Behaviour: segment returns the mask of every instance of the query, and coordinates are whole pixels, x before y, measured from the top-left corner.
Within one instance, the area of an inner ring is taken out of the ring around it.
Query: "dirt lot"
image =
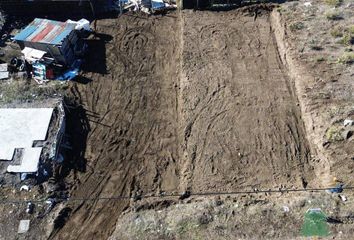
[[[106,59],[107,74],[98,73],[84,75],[93,81],[85,85],[73,85],[72,93],[86,110],[90,127],[87,139],[86,159],[87,165],[86,173],[77,175],[73,197],[106,197],[120,195],[178,193],[188,190],[193,192],[249,190],[254,188],[303,187],[312,182],[312,176],[309,150],[299,109],[293,87],[279,58],[276,45],[269,21],[269,12],[261,10],[256,18],[252,12],[234,11],[222,13],[184,11],[181,15],[173,14],[163,17],[147,18],[127,15],[115,20],[97,21],[97,32],[101,33],[99,37],[107,39],[106,52],[102,54],[98,48],[92,59],[97,65]],[[67,223],[54,235],[58,240],[69,237],[85,239],[104,239],[111,235],[121,211],[130,205],[128,201],[108,201],[88,202],[71,206],[72,213]]]
[[[78,114],[68,126],[72,131],[73,146],[78,152],[66,161],[74,165],[76,170],[68,174],[67,181],[73,201],[60,206],[28,234],[28,240],[39,235],[46,239],[215,239],[221,238],[260,239],[293,239],[298,237],[303,214],[309,207],[321,207],[331,215],[352,218],[351,200],[344,204],[336,195],[304,193],[227,196],[221,199],[212,197],[178,199],[178,195],[187,191],[192,193],[244,191],[284,188],[329,187],[333,184],[331,170],[330,159],[319,146],[323,146],[324,120],[318,117],[320,111],[312,112],[314,104],[304,97],[308,81],[306,74],[303,81],[297,81],[298,72],[290,71],[288,47],[284,42],[288,36],[281,31],[269,5],[261,5],[225,12],[195,12],[186,10],[161,16],[150,16],[125,14],[118,18],[97,21],[97,36],[89,42],[91,50],[84,76],[76,83],[70,84],[68,97],[78,102],[82,106],[72,112]],[[343,233],[349,236],[352,231],[351,225],[345,229],[334,226],[330,231],[340,239]],[[82,198],[106,198],[126,195],[132,198],[82,201]],[[60,220],[48,225],[60,210]],[[340,148],[338,143],[329,142],[330,147]],[[138,200],[141,195],[158,197]],[[161,200],[161,195],[177,195]],[[347,164],[346,173],[353,169]],[[321,123],[319,128],[316,124],[317,118]]]

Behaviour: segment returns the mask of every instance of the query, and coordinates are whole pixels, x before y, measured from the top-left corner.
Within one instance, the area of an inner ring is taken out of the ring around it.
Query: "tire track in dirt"
[[[73,85],[72,93],[90,114],[90,131],[86,148],[87,172],[77,176],[73,197],[84,197],[135,196],[141,193],[147,194],[178,193],[188,189],[196,192],[233,191],[255,187],[260,188],[281,187],[300,187],[311,180],[312,170],[309,164],[309,150],[302,121],[290,80],[279,58],[276,45],[269,21],[269,13],[259,13],[257,18],[245,14],[240,11],[220,12],[200,12],[184,11],[179,14],[146,18],[139,16],[124,15],[117,19],[97,21],[98,32],[114,37],[106,46],[105,56],[108,73],[104,75],[97,73],[87,74],[93,81],[86,85]],[[122,211],[131,206],[129,201],[107,201],[70,204],[73,211],[67,223],[53,238],[60,239],[105,239],[112,234],[117,220]],[[92,60],[97,56],[92,51]]]
[[[278,55],[276,43],[270,25],[268,12],[258,14],[257,18],[237,11],[223,13],[201,12],[197,14],[190,12],[184,13],[184,28],[183,35],[185,44],[183,50],[182,76],[186,79],[181,86],[182,94],[183,117],[185,122],[185,133],[183,149],[186,159],[183,169],[183,177],[181,181],[182,188],[194,191],[234,190],[252,187],[267,188],[284,186],[291,187],[301,187],[312,179],[311,166],[309,166],[309,151],[301,116],[290,80]]]
[[[76,188],[73,192],[73,197],[88,197],[128,195],[133,196],[141,191],[145,193],[158,193],[162,191],[173,191],[178,189],[178,134],[176,99],[179,68],[176,64],[179,51],[177,20],[174,15],[166,16],[163,21],[158,17],[145,18],[123,15],[119,19],[111,20],[102,20],[97,22],[98,33],[110,35],[114,38],[107,43],[105,52],[108,74],[87,74],[93,81],[86,85],[74,85],[72,92],[88,112],[92,112],[97,118],[89,117],[91,130],[87,142],[86,154],[88,169],[86,173],[78,176]],[[129,201],[112,201],[89,202],[78,205],[70,204],[73,211],[68,223],[55,235],[55,239],[106,239],[114,229],[115,222],[122,211],[129,205]],[[96,54],[93,50],[91,58],[95,58]]]

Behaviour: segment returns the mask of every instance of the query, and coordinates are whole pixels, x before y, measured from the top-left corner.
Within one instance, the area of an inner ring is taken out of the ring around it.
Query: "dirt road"
[[[106,40],[106,51],[101,52],[97,45],[88,62],[93,62],[91,69],[96,69],[98,73],[86,74],[87,78],[93,80],[86,85],[77,84],[72,87],[72,93],[86,110],[90,126],[85,157],[87,161],[86,173],[78,174],[72,193],[73,197],[105,197],[123,195],[174,193],[190,190],[194,192],[217,191],[232,191],[242,189],[307,186],[312,174],[309,164],[309,150],[292,85],[279,58],[267,11],[256,16],[240,11],[220,12],[185,12],[173,14],[162,17],[148,17],[124,15],[118,19],[97,21],[97,29],[101,38]],[[113,232],[120,213],[129,206],[129,201],[105,201],[96,202],[70,203],[71,214],[65,225],[51,236],[55,239],[102,239],[107,239]],[[106,66],[100,66],[106,61]]]

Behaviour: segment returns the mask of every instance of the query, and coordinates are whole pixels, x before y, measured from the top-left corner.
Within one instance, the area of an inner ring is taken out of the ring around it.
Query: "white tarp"
[[[76,24],[76,25],[75,29],[77,30],[81,30],[83,29],[87,31],[91,31],[90,24],[90,22],[88,20],[84,19],[82,19],[78,21],[73,21],[69,19],[65,22],[70,23]]]
[[[27,47],[26,47],[21,51],[24,55],[27,62],[32,63],[42,58],[46,53],[47,52],[43,51]]]

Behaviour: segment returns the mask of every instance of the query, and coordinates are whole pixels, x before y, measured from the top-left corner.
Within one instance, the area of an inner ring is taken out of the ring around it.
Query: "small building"
[[[46,57],[48,61],[52,60],[56,63],[65,66],[71,66],[84,49],[85,45],[81,38],[77,29],[77,22],[70,21],[62,22],[45,19],[36,18],[35,20],[13,38],[15,39],[20,46],[24,53],[28,55],[28,59],[35,58],[33,59]],[[34,56],[29,55],[32,52]]]

